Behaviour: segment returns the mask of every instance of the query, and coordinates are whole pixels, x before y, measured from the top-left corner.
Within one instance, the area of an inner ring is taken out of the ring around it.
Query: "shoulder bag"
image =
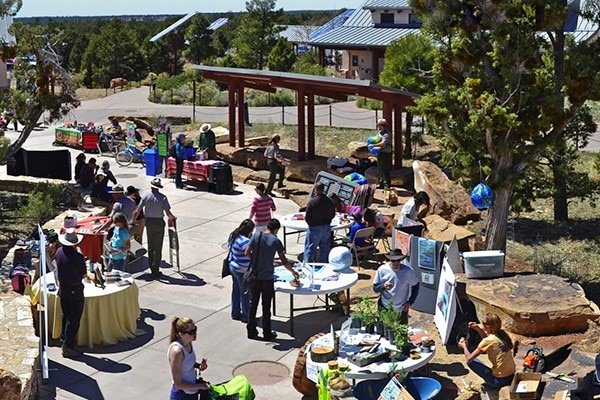
[[[243,278],[243,286],[247,289],[251,289],[256,285],[257,277],[256,268],[256,264],[258,261],[259,253],[261,242],[263,232],[260,232],[256,248],[256,252],[252,254],[252,259],[248,270],[244,273]]]
[[[231,253],[231,247],[229,247],[229,250],[226,257],[223,260],[222,267],[222,271],[221,275],[223,279],[224,278],[232,274],[229,266],[229,261]]]

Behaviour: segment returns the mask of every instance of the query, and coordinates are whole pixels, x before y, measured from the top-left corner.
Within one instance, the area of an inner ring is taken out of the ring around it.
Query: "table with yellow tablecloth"
[[[140,312],[138,297],[138,288],[132,278],[126,278],[132,284],[120,286],[115,283],[107,283],[104,289],[84,280],[84,292],[85,300],[81,323],[77,338],[77,345],[92,348],[96,345],[105,346],[115,344],[120,341],[127,340],[136,337],[137,322]],[[48,290],[48,305],[45,309],[48,315],[48,331],[52,339],[60,339],[62,324],[62,312],[57,289],[52,291]],[[43,295],[41,279],[37,279],[32,288],[31,298],[32,304],[43,303]],[[53,273],[46,274],[47,286],[55,283],[55,277]]]

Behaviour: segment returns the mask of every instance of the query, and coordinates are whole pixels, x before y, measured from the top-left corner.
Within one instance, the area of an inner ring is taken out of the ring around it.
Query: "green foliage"
[[[432,42],[430,38],[423,34],[410,34],[391,43],[386,50],[386,61],[380,79],[381,84],[403,90],[421,94],[433,89],[433,69],[435,50]]]
[[[245,95],[245,99],[248,101],[249,106],[253,107],[274,106],[291,106],[295,105],[295,93],[289,90],[285,89],[280,89],[275,93],[271,93],[260,91],[252,90],[248,90]]]
[[[209,27],[210,23],[209,19],[203,14],[196,14],[191,20],[188,27],[185,30],[188,43],[183,52],[184,55],[190,62],[198,64],[203,63],[205,59],[209,58],[213,55],[212,40],[212,31],[207,29]]]
[[[2,131],[0,135],[0,160],[4,158],[6,154],[11,143],[10,139],[9,139],[4,136],[4,132]]]
[[[364,296],[360,301],[360,302],[356,304],[352,313],[352,318],[360,319],[365,326],[374,326],[378,319],[377,304],[368,296]]]
[[[292,69],[292,72],[297,73],[309,75],[320,76],[327,76],[326,69],[318,65],[318,61],[313,63],[314,56],[310,53],[306,53],[300,55],[297,60]]]
[[[21,216],[30,220],[35,223],[42,224],[51,219],[57,214],[57,208],[64,189],[63,185],[48,183],[38,183],[32,185],[28,198],[19,205],[18,211]]]
[[[600,98],[600,82],[597,71],[600,66],[600,44],[595,42],[574,43],[566,38],[562,30],[568,14],[567,1],[553,0],[531,5],[520,2],[468,2],[468,6],[460,2],[413,2],[414,8],[434,42],[436,55],[433,69],[435,89],[418,99],[418,111],[426,115],[429,130],[441,138],[443,151],[453,156],[455,175],[468,179],[472,185],[479,181],[479,162],[488,176],[487,182],[494,190],[496,200],[490,210],[485,248],[504,249],[506,241],[506,220],[513,190],[544,151],[563,142],[565,134],[562,129],[586,100]]]
[[[356,99],[356,103],[357,107],[372,110],[382,110],[383,108],[383,103],[379,100],[371,99],[363,97],[359,97]]]
[[[276,71],[289,72],[292,68],[296,60],[296,55],[294,54],[292,44],[288,40],[284,38],[280,38],[270,52],[268,56],[268,66],[269,70]]]
[[[278,39],[277,34],[284,29],[277,25],[279,20],[283,14],[283,9],[275,10],[276,0],[250,0],[246,2],[246,13],[242,16],[241,21],[234,39],[232,45],[235,50],[235,58],[238,65],[245,68],[256,69],[262,70],[266,64],[268,54],[274,46]]]

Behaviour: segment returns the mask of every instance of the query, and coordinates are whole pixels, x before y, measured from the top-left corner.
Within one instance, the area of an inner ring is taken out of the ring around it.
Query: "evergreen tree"
[[[564,128],[587,99],[600,99],[600,41],[573,43],[563,30],[569,14],[569,5],[578,6],[580,2],[569,2],[565,0],[528,1],[502,0],[491,2],[484,0],[467,0],[459,2],[443,2],[432,0],[410,2],[436,44],[435,90],[418,99],[419,109],[426,115],[430,130],[442,138],[445,150],[452,156],[458,174],[472,179],[473,184],[478,180],[480,162],[494,192],[494,201],[489,214],[486,231],[486,249],[505,249],[508,216],[514,189],[547,148],[564,144]],[[598,0],[588,0],[588,4]]]
[[[292,68],[296,60],[296,56],[294,53],[292,44],[288,40],[284,38],[280,38],[269,54],[268,59],[268,68],[272,71],[276,71],[289,72]]]
[[[212,45],[212,30],[206,29],[210,26],[210,22],[206,16],[202,14],[196,14],[192,19],[185,31],[185,37],[188,43],[183,53],[186,59],[195,64],[201,64],[205,60],[213,56]]]

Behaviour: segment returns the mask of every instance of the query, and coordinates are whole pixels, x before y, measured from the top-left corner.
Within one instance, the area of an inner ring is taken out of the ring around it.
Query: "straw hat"
[[[153,178],[150,183],[151,188],[157,189],[161,189],[163,188],[162,183],[160,178]]]
[[[211,125],[206,123],[202,125],[201,124],[200,131],[202,133],[204,133],[211,129]]]
[[[387,254],[386,255],[387,258],[392,261],[399,261],[404,260],[407,256],[403,254],[401,250],[399,249],[393,249]]]
[[[70,228],[66,230],[64,234],[60,234],[58,238],[59,241],[62,245],[67,246],[74,246],[80,243],[83,239],[83,235],[77,234],[76,235],[75,230],[74,228]]]

